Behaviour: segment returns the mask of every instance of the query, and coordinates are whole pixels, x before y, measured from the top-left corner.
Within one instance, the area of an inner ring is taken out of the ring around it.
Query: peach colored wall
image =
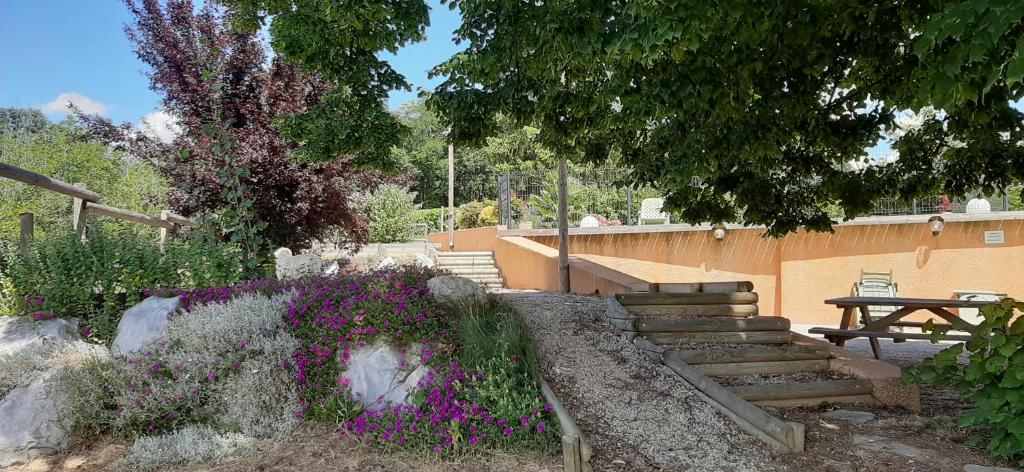
[[[493,251],[496,265],[500,268],[508,288],[531,289],[553,292],[559,291],[558,257],[558,251],[526,238],[520,237],[503,237],[495,239]]]
[[[761,237],[762,231],[751,229],[740,230],[731,230],[724,241],[715,240],[709,231],[688,231],[575,235],[570,236],[570,254],[584,253],[643,260],[671,264],[672,274],[645,274],[651,281],[670,276],[677,281],[683,279],[688,282],[751,281],[759,295],[759,313],[771,314],[780,312],[777,294],[779,271],[779,240]],[[534,239],[550,247],[557,247],[558,241],[556,236],[541,236]]]
[[[454,251],[493,251],[498,229],[504,227],[492,226],[486,227],[474,228],[455,231],[454,246]],[[439,232],[437,233],[431,233],[428,237],[428,242],[440,245],[439,251],[445,252],[449,251],[449,232]]]
[[[838,325],[839,310],[822,302],[826,297],[850,295],[853,282],[859,279],[860,270],[885,271],[892,269],[901,296],[946,299],[952,298],[954,290],[964,289],[1002,292],[1019,299],[1024,297],[1024,220],[998,220],[947,223],[940,236],[933,236],[924,224],[909,224],[856,226],[839,226],[833,234],[794,234],[783,239],[781,247],[781,313],[798,323],[816,324],[827,322]],[[984,231],[1003,230],[1005,235],[1005,245],[984,245]],[[925,319],[926,315],[918,314],[917,319]]]
[[[635,233],[582,234],[570,236],[570,254],[593,254],[673,264],[671,277],[696,282],[750,280],[760,296],[759,311],[764,315],[783,315],[798,323],[830,325],[838,324],[839,310],[823,303],[824,299],[851,295],[852,284],[858,280],[861,269],[872,271],[893,271],[901,296],[949,299],[960,289],[998,291],[1019,299],[1024,298],[1024,220],[948,221],[940,236],[933,236],[924,223],[845,225],[836,226],[835,233],[796,233],[780,239],[762,238],[762,228],[730,229],[724,241],[716,241],[708,230]],[[984,231],[1003,230],[1005,237],[1004,245],[985,245]],[[557,236],[530,236],[532,240],[552,249],[557,247]],[[557,262],[549,269],[531,269],[538,278],[542,270],[557,273]],[[545,290],[557,287],[557,275],[554,284],[530,287]],[[523,265],[516,258],[507,256],[510,265]],[[644,274],[644,278],[655,279],[668,274]]]

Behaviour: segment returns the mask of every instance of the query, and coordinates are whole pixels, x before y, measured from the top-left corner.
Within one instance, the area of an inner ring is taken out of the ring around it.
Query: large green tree
[[[310,161],[329,161],[344,156],[354,156],[354,163],[387,169],[393,162],[390,152],[406,130],[386,108],[387,95],[391,90],[411,88],[406,79],[378,55],[384,51],[395,53],[402,45],[422,40],[429,20],[427,6],[423,0],[355,0],[333,1],[281,0],[214,0],[227,6],[236,25],[253,33],[268,23],[272,47],[279,56],[302,66],[305,72],[320,76],[327,82],[337,85],[325,93],[320,102],[301,113],[277,119],[284,138],[301,143],[294,153],[299,159]]]
[[[867,212],[879,196],[907,198],[934,192],[962,195],[977,188],[988,193],[1024,179],[1024,115],[1010,103],[1024,98],[1024,3],[1017,0],[983,0],[864,2],[844,0],[781,2],[682,0],[677,2],[568,0],[525,2],[514,0],[449,0],[450,5],[461,10],[463,23],[455,35],[469,46],[433,71],[446,77],[428,101],[457,140],[481,143],[499,131],[498,115],[539,128],[538,140],[557,153],[597,162],[618,151],[636,183],[654,185],[666,193],[667,203],[690,222],[733,221],[766,225],[772,235],[804,228],[827,231],[832,222],[825,209],[837,205],[850,217]],[[884,166],[850,166],[849,161],[867,159],[865,152],[895,128],[899,116],[932,105],[940,110],[893,143],[901,158]]]

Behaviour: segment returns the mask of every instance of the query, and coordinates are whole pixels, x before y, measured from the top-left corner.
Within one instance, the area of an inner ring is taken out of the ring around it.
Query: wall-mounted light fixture
[[[933,236],[938,236],[942,231],[944,227],[944,219],[940,216],[936,215],[928,218],[928,224],[930,229]]]
[[[712,229],[713,235],[716,240],[721,241],[725,239],[726,233],[726,228],[724,224],[719,223],[713,226]]]

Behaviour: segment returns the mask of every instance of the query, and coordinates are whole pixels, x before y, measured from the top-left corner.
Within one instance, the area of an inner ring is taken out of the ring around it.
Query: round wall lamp
[[[725,239],[726,233],[726,228],[724,224],[719,223],[713,226],[712,229],[713,235],[716,240],[721,241]]]
[[[942,231],[944,227],[944,219],[940,216],[936,215],[928,218],[928,224],[930,229],[933,236],[938,236]]]

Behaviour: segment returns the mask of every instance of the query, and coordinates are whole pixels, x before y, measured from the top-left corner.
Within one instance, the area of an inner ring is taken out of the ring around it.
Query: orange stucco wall
[[[525,289],[535,289],[544,291],[555,292],[559,290],[558,251],[532,240],[521,237],[503,237],[496,238],[493,251],[496,265],[500,268],[508,288]]]
[[[431,233],[428,237],[429,242],[440,246],[438,250],[447,252],[451,250],[458,251],[493,251],[498,229],[504,227],[494,226],[482,227],[454,231],[454,249],[449,248],[449,232]]]
[[[838,225],[833,233],[795,233],[780,239],[762,238],[763,230],[755,228],[730,229],[724,241],[716,241],[708,230],[589,234],[570,235],[570,254],[592,254],[657,262],[632,271],[631,275],[653,282],[671,283],[750,280],[760,296],[759,309],[762,314],[786,316],[797,323],[837,325],[840,314],[837,309],[823,303],[824,299],[850,295],[853,283],[858,280],[861,269],[872,271],[893,271],[901,296],[950,299],[954,290],[987,290],[1005,293],[1021,300],[1024,296],[1024,219],[1007,219],[986,221],[948,221],[940,235],[934,237],[925,223]],[[523,274],[514,288],[557,289],[557,236],[529,236],[553,254],[542,265],[524,252],[538,252],[538,248],[515,244],[506,246],[498,264],[504,274]],[[984,231],[1003,230],[1006,242],[998,245],[985,245]]]

